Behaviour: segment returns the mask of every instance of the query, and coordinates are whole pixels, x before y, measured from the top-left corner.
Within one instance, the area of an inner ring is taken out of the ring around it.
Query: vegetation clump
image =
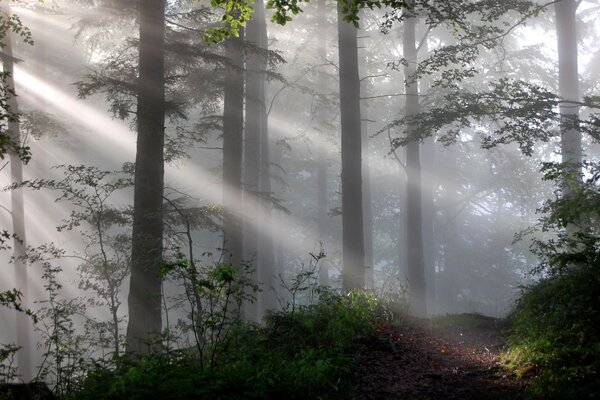
[[[600,166],[596,164],[586,164],[586,179],[582,182],[573,179],[563,165],[550,164],[545,167],[546,179],[562,180],[564,185],[568,185],[568,195],[560,195],[554,200],[547,203],[542,209],[546,213],[540,224],[541,231],[552,231],[557,234],[554,238],[534,242],[534,249],[542,261],[536,272],[545,276],[539,281],[525,288],[510,317],[513,327],[507,359],[517,375],[531,378],[530,397],[560,399],[594,398],[600,394],[600,304],[600,237],[598,224],[593,222],[600,214]]]
[[[291,399],[312,398],[347,398],[352,392],[350,381],[353,365],[351,349],[363,338],[375,334],[379,304],[374,295],[356,290],[343,296],[323,289],[316,304],[295,307],[269,314],[263,327],[243,322],[237,323],[227,341],[219,344],[224,349],[215,365],[201,364],[195,350],[165,350],[134,359],[121,356],[114,366],[97,366],[89,371],[81,383],[81,388],[68,397],[80,399],[145,399],[189,399],[193,398],[228,399],[256,399],[279,398]]]

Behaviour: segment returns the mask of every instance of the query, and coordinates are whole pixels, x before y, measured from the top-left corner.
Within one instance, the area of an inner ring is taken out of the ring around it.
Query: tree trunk
[[[426,313],[425,286],[425,277],[423,253],[422,212],[421,175],[420,147],[419,142],[415,140],[409,142],[406,146],[407,201],[406,229],[407,249],[407,276],[409,287],[409,295],[410,311],[414,316],[424,317]],[[411,80],[416,70],[417,60],[416,37],[416,19],[408,18],[404,22],[403,46],[404,58],[408,62],[404,68],[406,101],[405,113],[408,117],[417,114],[420,108],[419,99],[418,83]],[[414,136],[418,127],[412,123],[407,126],[407,136],[410,138]]]
[[[244,206],[246,210],[246,222],[244,226],[244,248],[246,261],[250,263],[253,271],[251,277],[256,283],[258,280],[259,237],[258,222],[258,217],[260,206],[261,127],[263,122],[261,115],[264,106],[260,104],[261,86],[260,73],[262,62],[258,54],[253,53],[248,56],[246,64],[246,92],[245,99],[246,113],[244,147]],[[256,19],[254,18],[247,23],[246,36],[246,41],[257,45],[261,42],[259,29]],[[242,309],[244,318],[251,321],[258,321],[258,302],[245,302]]]
[[[265,311],[274,309],[277,305],[276,288],[278,284],[275,268],[273,239],[272,202],[271,197],[272,193],[271,176],[271,146],[269,135],[265,93],[266,89],[266,77],[268,41],[265,11],[263,0],[257,0],[254,7],[255,11],[253,19],[250,21],[248,29],[256,27],[256,43],[263,53],[258,55],[258,68],[255,78],[257,82],[257,101],[259,109],[260,127],[260,184],[259,189],[262,195],[260,203],[261,213],[267,219],[261,222],[262,228],[258,237],[258,279],[262,286],[259,302],[259,320],[263,316]]]
[[[362,137],[361,141],[362,151],[362,174],[363,206],[364,240],[365,262],[365,285],[367,289],[374,289],[374,272],[373,241],[373,221],[372,208],[371,185],[371,179],[369,159],[369,134],[367,118],[368,116],[366,110],[363,109],[363,113],[361,125]]]
[[[361,140],[360,85],[358,69],[357,28],[343,20],[343,16],[338,7],[339,74],[340,80],[341,141],[342,156],[342,171],[341,175],[342,187],[342,216],[343,256],[342,289],[348,291],[355,289],[363,289],[365,285],[363,218],[362,199],[362,170]]]
[[[434,174],[433,167],[435,151],[433,138],[427,138],[421,146],[422,164],[423,177],[421,190],[422,196],[422,227],[423,249],[423,259],[425,272],[426,302],[426,309],[429,314],[432,314],[434,309],[436,300],[435,285],[435,250],[434,227],[435,219],[434,196]]]
[[[326,247],[330,224],[328,210],[328,168],[327,149],[322,145],[318,145],[317,150],[317,177],[317,224],[318,240]],[[319,58],[323,60],[327,59],[327,45],[326,41],[327,21],[325,0],[319,0],[317,4],[318,22],[318,29],[320,33],[318,36],[318,52]],[[322,97],[318,97],[316,110],[320,136],[325,136],[324,127],[328,117],[325,104]],[[329,264],[326,258],[320,264],[318,279],[320,285],[325,286],[330,285],[329,272]],[[322,89],[326,87],[326,80],[325,73],[321,67],[318,73],[318,86]]]
[[[16,236],[13,245],[15,287],[22,295],[21,305],[25,309],[29,308],[29,298],[27,266],[24,260],[27,246],[26,235],[24,202],[22,189],[18,188],[11,191],[11,213],[13,228],[13,232]],[[26,383],[32,379],[31,362],[31,329],[28,315],[22,312],[16,312],[16,324],[17,344],[20,348],[17,354],[18,370],[20,376]],[[14,91],[14,95],[7,98],[7,104],[13,113],[19,114],[19,107],[16,97],[16,89],[14,81],[14,63],[12,57],[13,36],[10,29],[5,33],[3,51],[7,56],[3,62],[4,72],[8,73],[5,84]],[[17,184],[23,182],[23,163],[16,151],[9,151],[9,158],[12,183]],[[9,120],[7,124],[8,135],[15,145],[21,145],[21,138],[19,120]],[[11,15],[9,9],[6,15]]]
[[[223,203],[225,211],[223,225],[223,260],[236,267],[241,266],[243,259],[243,219],[241,211],[242,204],[242,169],[244,81],[242,52],[243,38],[232,38],[228,44],[228,56],[235,68],[227,68],[225,73],[224,92],[223,133]]]
[[[573,0],[562,0],[555,3],[555,13],[558,57],[559,79],[559,95],[562,99],[575,102],[579,101],[579,88],[576,19],[577,2]],[[575,104],[560,103],[561,123],[561,151],[563,163],[568,163],[569,172],[573,173],[577,180],[581,180],[582,146],[580,133],[577,127],[577,122],[579,118],[579,106]],[[569,197],[571,190],[565,184],[565,195]]]
[[[129,321],[127,329],[127,352],[138,354],[150,352],[162,328],[161,303],[161,279],[159,267],[162,258],[163,238],[164,149],[165,119],[164,55],[165,49],[165,0],[139,0],[138,5],[140,24],[138,93],[137,104],[137,151],[135,163],[134,208],[132,236],[132,251],[130,289],[128,301],[129,309]]]

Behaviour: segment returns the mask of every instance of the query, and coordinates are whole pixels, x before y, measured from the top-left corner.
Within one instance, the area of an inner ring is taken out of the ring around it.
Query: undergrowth
[[[246,323],[238,323],[229,339],[219,360],[213,367],[202,366],[193,350],[166,350],[136,359],[119,357],[115,365],[106,366],[97,365],[89,371],[83,380],[80,389],[66,398],[88,400],[105,399],[109,400],[194,399],[338,399],[351,397],[352,389],[350,378],[353,370],[352,351],[362,338],[374,334],[380,305],[372,294],[356,291],[342,295],[325,290],[320,293],[318,302],[312,305],[295,307],[293,311],[273,312],[267,316],[265,325],[261,327]]]
[[[510,351],[506,357],[510,367],[521,377],[531,378],[528,393],[531,398],[564,399],[574,399],[597,398],[600,394],[600,268],[576,268],[563,275],[549,277],[530,287],[525,290],[510,318],[513,324],[513,330],[510,340]]]
[[[510,366],[518,376],[529,378],[528,395],[532,398],[555,399],[583,399],[600,397],[600,226],[597,221],[600,214],[600,163],[584,163],[586,174],[584,179],[572,177],[572,167],[550,163],[544,166],[546,179],[555,180],[560,183],[556,199],[547,202],[541,209],[544,214],[537,228],[542,232],[552,232],[556,235],[549,239],[534,239],[533,249],[542,262],[533,272],[543,277],[537,283],[525,288],[510,317],[513,327],[509,342],[510,350],[506,358]],[[564,194],[565,184],[569,190]]]

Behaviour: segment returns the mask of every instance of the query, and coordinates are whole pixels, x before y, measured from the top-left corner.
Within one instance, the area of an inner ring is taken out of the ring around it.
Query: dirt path
[[[468,315],[462,319],[458,318],[451,321],[429,321],[408,327],[382,326],[378,337],[367,340],[355,358],[360,367],[355,379],[359,390],[359,399],[378,400],[383,399],[426,400],[433,399],[454,400],[519,399],[519,384],[502,366],[499,361],[499,353],[503,344],[500,327],[497,321],[491,318]]]

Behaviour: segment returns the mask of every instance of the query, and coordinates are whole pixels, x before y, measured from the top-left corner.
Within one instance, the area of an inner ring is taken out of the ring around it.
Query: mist
[[[269,327],[269,315],[311,306],[333,294],[343,295],[359,290],[394,304],[393,314],[428,319],[465,314],[501,320],[512,312],[523,288],[553,274],[538,267],[549,263],[536,245],[560,236],[540,226],[548,201],[577,192],[548,177],[543,165],[560,164],[581,183],[594,175],[585,166],[598,161],[598,13],[598,2],[561,0],[556,6],[534,1],[486,9],[482,2],[454,2],[445,9],[425,1],[410,2],[409,10],[360,6],[355,12],[320,0],[304,4],[283,26],[269,20],[286,8],[266,9],[262,1],[253,3],[253,16],[238,27],[235,22],[221,23],[223,9],[202,1],[182,1],[58,0],[1,2],[2,32],[3,111],[1,135],[10,139],[2,144],[0,208],[0,230],[5,231],[0,253],[0,293],[17,289],[21,294],[0,304],[0,343],[22,347],[2,361],[0,382],[43,380],[60,396],[72,390],[62,375],[87,376],[73,361],[73,370],[62,370],[70,356],[84,364],[125,354],[151,354],[161,347],[198,351],[203,369],[219,365],[219,344],[238,320]],[[580,232],[582,224],[569,222],[565,232]],[[12,14],[22,25],[8,24]]]

